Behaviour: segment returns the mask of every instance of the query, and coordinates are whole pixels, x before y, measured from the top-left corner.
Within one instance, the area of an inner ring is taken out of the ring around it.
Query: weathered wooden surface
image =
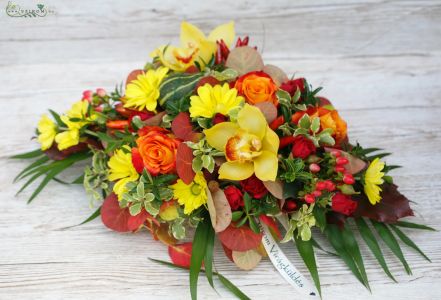
[[[91,213],[87,197],[81,187],[69,187],[52,182],[30,206],[25,203],[30,191],[14,197],[19,185],[12,185],[12,178],[26,163],[6,159],[12,154],[35,148],[37,144],[29,139],[40,115],[50,107],[61,112],[81,96],[82,89],[101,87],[111,89],[123,80],[129,71],[142,66],[155,46],[177,40],[180,20],[189,20],[207,29],[227,20],[235,20],[238,33],[251,35],[251,43],[262,49],[266,62],[278,65],[288,72],[307,77],[314,86],[325,86],[323,94],[333,100],[348,123],[350,137],[368,146],[380,146],[395,153],[388,161],[404,167],[394,173],[396,182],[410,199],[417,214],[416,221],[441,229],[441,133],[441,3],[437,1],[224,1],[100,1],[55,1],[43,3],[56,9],[57,15],[41,18],[9,18],[3,11],[7,1],[1,1],[0,26],[0,123],[2,130],[0,161],[0,299],[98,299],[137,298],[189,299],[188,274],[151,263],[146,257],[168,259],[166,248],[144,232],[131,235],[117,234],[106,229],[98,220],[83,226],[67,229],[69,225],[77,224]],[[342,262],[318,252],[324,299],[440,299],[441,241],[439,233],[406,231],[434,262],[428,263],[415,253],[404,249],[414,274],[408,277],[397,259],[387,252],[387,259],[399,283],[392,283],[367,251],[366,266],[373,290],[371,294],[359,284]],[[215,267],[254,299],[299,299],[297,292],[284,282],[267,260],[251,272],[239,271],[218,249]],[[202,277],[199,292],[202,299],[231,298],[230,294],[221,287],[217,296]],[[306,271],[292,245],[287,245],[286,249],[290,258],[302,271]],[[23,0],[17,3],[24,7],[35,6],[34,2]]]

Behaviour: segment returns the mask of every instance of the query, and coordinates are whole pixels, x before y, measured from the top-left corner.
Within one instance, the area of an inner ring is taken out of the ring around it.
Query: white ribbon
[[[263,233],[262,242],[271,261],[276,269],[282,276],[282,277],[302,294],[311,298],[319,298],[319,295],[315,287],[306,277],[302,275],[296,267],[291,263],[273,238],[267,226],[261,222],[259,223]]]

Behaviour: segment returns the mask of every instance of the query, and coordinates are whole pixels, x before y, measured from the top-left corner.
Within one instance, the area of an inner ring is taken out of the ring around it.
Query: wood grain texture
[[[103,87],[110,90],[124,79],[130,70],[143,66],[154,46],[178,41],[179,21],[188,20],[208,29],[222,22],[235,19],[238,35],[251,35],[251,43],[262,49],[265,62],[278,65],[289,73],[307,77],[314,86],[324,85],[323,95],[333,100],[348,123],[350,138],[368,146],[378,146],[394,153],[388,160],[391,164],[401,164],[403,168],[393,173],[401,191],[413,200],[418,222],[441,229],[441,132],[441,3],[437,1],[345,1],[341,0],[321,1],[232,1],[228,0],[200,1],[157,0],[153,1],[48,1],[43,4],[54,7],[56,15],[33,19],[11,18],[0,12],[0,125],[2,132],[0,159],[0,299],[189,299],[188,278],[187,273],[152,264],[147,258],[168,259],[166,247],[152,239],[146,232],[127,235],[110,232],[97,220],[85,226],[66,228],[80,222],[92,212],[86,195],[80,186],[70,187],[52,182],[30,206],[25,203],[30,191],[14,197],[19,185],[12,185],[12,178],[25,166],[25,162],[7,160],[10,155],[35,148],[37,143],[29,139],[40,116],[49,107],[61,112],[79,98],[83,89]],[[373,290],[371,294],[362,287],[342,262],[317,252],[325,299],[440,299],[439,279],[441,275],[441,237],[439,233],[406,231],[434,262],[428,263],[415,253],[403,248],[414,274],[407,277],[398,260],[387,252],[386,258],[399,283],[390,282],[361,241],[362,250],[366,255],[366,266]],[[285,283],[266,259],[255,270],[248,272],[238,270],[217,247],[216,268],[254,299],[300,299],[296,291]],[[199,291],[201,299],[233,298],[226,290],[219,286],[217,295],[202,276]],[[293,245],[284,245],[287,255],[301,271],[307,272]],[[36,5],[31,0],[16,2],[24,7]],[[2,0],[0,6],[5,7],[7,2]]]

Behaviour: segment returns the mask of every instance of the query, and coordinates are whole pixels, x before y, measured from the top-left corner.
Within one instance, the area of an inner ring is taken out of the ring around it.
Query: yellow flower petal
[[[204,134],[209,145],[220,151],[225,152],[225,146],[229,138],[235,135],[239,127],[235,123],[229,122],[223,122],[214,126],[209,129],[204,130]]]
[[[184,21],[184,22],[181,23],[181,30],[180,37],[181,45],[184,47],[188,47],[192,48],[199,44],[202,41],[206,39],[205,35],[199,28],[194,25]]]
[[[239,180],[243,180],[248,178],[252,176],[254,172],[254,167],[252,162],[245,162],[241,163],[237,161],[229,161],[222,164],[219,169],[219,179]]]
[[[279,146],[280,141],[278,135],[272,130],[268,127],[264,138],[262,142],[262,150],[271,151],[269,152],[275,153],[277,154]]]
[[[237,122],[240,128],[244,129],[250,133],[254,134],[262,140],[265,136],[268,125],[266,120],[264,116],[260,110],[256,107],[248,104],[245,104],[243,108],[239,112],[237,118]]]
[[[268,151],[263,151],[258,157],[254,158],[254,168],[256,177],[263,181],[275,181],[277,174],[278,166],[278,162],[277,153],[272,153]]]
[[[57,127],[55,123],[46,115],[43,115],[40,120],[38,124],[38,140],[41,145],[41,150],[45,150],[49,149],[52,145],[54,141],[55,137],[57,133]]]
[[[78,144],[79,142],[79,130],[77,129],[69,129],[69,130],[59,133],[55,136],[55,140],[57,144],[57,146],[60,151],[69,148]]]
[[[222,39],[229,48],[232,44],[233,44],[235,36],[235,32],[234,21],[225,24],[223,24],[217,27],[211,31],[208,37],[209,40],[215,42]]]
[[[379,202],[380,202],[381,198],[380,193],[382,190],[380,186],[384,183],[383,177],[385,173],[381,172],[384,169],[385,163],[380,161],[379,158],[375,158],[370,164],[364,175],[364,191],[369,200],[372,205],[374,205]]]

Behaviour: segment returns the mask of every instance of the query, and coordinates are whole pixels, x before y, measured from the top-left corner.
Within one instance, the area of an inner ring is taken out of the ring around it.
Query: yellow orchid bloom
[[[230,22],[219,26],[212,30],[208,36],[208,37],[197,27],[187,22],[181,22],[180,47],[169,45],[160,47],[151,53],[151,57],[159,57],[159,59],[163,65],[175,71],[183,72],[191,66],[193,66],[196,60],[200,64],[202,68],[208,63],[211,58],[215,53],[217,48],[216,41],[223,40],[227,46],[231,46],[234,40],[235,35],[234,22]]]
[[[169,70],[168,68],[161,67],[155,70],[149,70],[145,73],[139,74],[136,79],[132,81],[127,85],[125,97],[125,103],[124,107],[133,108],[138,110],[142,110],[146,109],[149,111],[155,111],[157,106],[157,101],[160,95],[159,87],[161,83],[166,76]]]
[[[211,86],[210,84],[206,84],[197,89],[197,95],[190,97],[191,101],[189,110],[191,118],[198,117],[212,118],[216,113],[220,113],[226,116],[229,114],[230,110],[237,108],[244,100],[243,96],[237,96],[237,90],[229,87],[228,83],[224,83],[224,86],[219,85]]]
[[[385,163],[380,161],[379,158],[375,158],[370,164],[365,173],[364,178],[364,191],[368,198],[371,204],[374,205],[379,202],[380,202],[381,198],[380,193],[383,190],[379,187],[384,183],[383,177],[385,174],[384,172],[380,172],[385,168]]]
[[[276,133],[270,129],[264,116],[257,107],[246,104],[239,112],[237,118],[237,123],[227,122],[220,123],[209,129],[204,130],[207,141],[214,148],[225,153],[227,161],[220,166],[219,175],[219,179],[242,180],[246,179],[255,174],[261,181],[275,181],[278,169],[278,159],[277,154],[279,146],[279,139]]]
[[[57,133],[57,127],[55,123],[46,115],[43,115],[40,120],[38,124],[38,140],[41,145],[41,150],[45,150],[49,149],[52,145],[54,141],[55,137]]]
[[[108,163],[109,171],[108,179],[111,181],[117,181],[112,189],[121,201],[122,195],[127,192],[126,184],[135,181],[139,179],[139,175],[133,165],[132,160],[131,147],[125,146],[126,153],[123,149],[116,150],[113,156],[109,159]]]

